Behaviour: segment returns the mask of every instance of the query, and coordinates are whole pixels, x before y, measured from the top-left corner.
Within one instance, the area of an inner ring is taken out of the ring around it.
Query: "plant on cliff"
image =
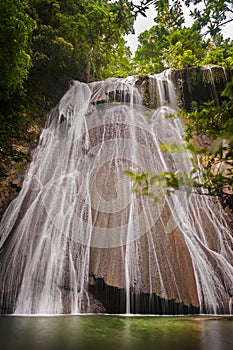
[[[213,101],[205,103],[202,106],[194,105],[192,111],[180,113],[185,120],[184,128],[186,133],[185,137],[192,152],[197,155],[200,161],[199,171],[200,171],[202,177],[202,181],[194,182],[195,187],[207,188],[209,194],[217,195],[222,197],[223,201],[228,202],[232,202],[233,190],[233,78],[226,86],[221,95],[222,100],[220,105],[216,105]],[[211,148],[200,147],[195,147],[195,137],[204,133],[208,136],[211,142],[212,146]]]

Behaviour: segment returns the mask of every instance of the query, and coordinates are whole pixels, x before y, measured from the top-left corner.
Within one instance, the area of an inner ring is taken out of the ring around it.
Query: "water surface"
[[[123,349],[138,350],[136,349],[181,350],[185,349],[192,350],[233,350],[233,317],[181,317],[147,317],[143,316],[133,317],[101,315],[87,315],[83,316],[30,317],[16,316],[0,316],[0,328],[1,350],[8,350],[42,350],[46,349],[51,350],[66,350],[101,349],[106,350]]]

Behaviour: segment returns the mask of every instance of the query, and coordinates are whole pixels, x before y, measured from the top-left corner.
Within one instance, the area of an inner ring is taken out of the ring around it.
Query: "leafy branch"
[[[177,190],[186,192],[186,196],[189,197],[193,193],[201,195],[208,195],[221,197],[224,204],[227,204],[231,198],[233,193],[233,159],[232,148],[220,146],[217,150],[208,152],[204,149],[199,150],[190,144],[186,148],[192,150],[198,158],[198,162],[189,173],[179,170],[175,172],[161,171],[154,174],[143,172],[139,174],[129,170],[125,172],[134,182],[132,191],[137,194],[153,198],[155,204],[158,202],[164,194],[169,195]]]

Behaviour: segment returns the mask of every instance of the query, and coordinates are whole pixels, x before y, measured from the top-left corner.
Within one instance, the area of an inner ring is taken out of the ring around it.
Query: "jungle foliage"
[[[155,0],[151,1],[143,0],[136,6],[133,1],[89,0],[29,0],[25,1],[15,0],[0,0],[0,26],[1,30],[0,41],[1,46],[0,59],[0,101],[10,101],[11,106],[15,99],[18,106],[19,101],[40,113],[54,105],[67,88],[71,80],[91,81],[104,79],[110,76],[126,76],[136,71],[147,74],[159,72],[167,67],[182,68],[193,64],[197,65],[208,64],[220,64],[228,68],[233,68],[233,47],[231,39],[223,39],[221,32],[222,26],[233,19],[233,6],[232,1],[213,1],[187,0],[181,1]],[[155,25],[149,30],[142,33],[139,37],[139,46],[133,59],[123,37],[126,34],[133,33],[134,20],[139,16],[146,16],[146,11],[152,3],[155,9]],[[185,27],[184,8],[189,9],[193,23],[191,27]]]
[[[177,0],[173,1],[165,0],[157,1],[145,1],[148,3],[153,3],[156,9],[155,24],[151,29],[145,31],[139,35],[139,45],[134,58],[134,64],[138,72],[144,74],[151,74],[158,73],[167,68],[181,69],[191,65],[200,66],[207,64],[217,64],[232,69],[233,67],[233,43],[231,39],[224,39],[221,30],[225,24],[233,21],[233,1],[213,1],[189,0],[183,1]],[[190,18],[192,21],[192,26],[186,26],[183,9],[189,9]]]
[[[175,1],[161,0],[159,1],[147,1],[147,3],[154,3],[157,13],[155,20],[155,26],[139,35],[139,46],[135,54],[134,63],[139,73],[146,74],[158,73],[167,68],[180,69],[191,67],[215,64],[233,70],[233,43],[231,39],[224,39],[221,30],[225,23],[233,22],[233,1],[203,1],[199,0]],[[136,193],[152,197],[156,203],[160,198],[158,194],[162,188],[168,193],[178,190],[186,191],[188,196],[193,192],[203,195],[207,194],[219,196],[224,204],[233,208],[233,89],[233,79],[226,86],[222,92],[220,105],[214,101],[210,101],[203,104],[193,103],[191,111],[181,111],[180,116],[184,121],[186,149],[192,152],[194,165],[192,171],[188,173],[182,171],[151,174],[146,173],[136,174],[131,172],[127,173],[134,181],[133,189]],[[193,20],[192,27],[185,27],[182,5],[190,8],[190,15]],[[211,147],[197,147],[195,140],[204,136],[208,138]],[[171,153],[181,151],[177,145],[161,145],[163,150]]]
[[[157,73],[168,67],[179,69],[192,65],[217,64],[233,70],[233,44],[231,39],[224,39],[221,30],[224,24],[233,21],[233,2],[220,0],[177,0],[173,1],[163,0],[142,0],[136,6],[133,1],[89,0],[0,0],[0,118],[2,130],[0,138],[0,151],[3,156],[11,157],[9,144],[37,118],[43,119],[47,112],[55,105],[66,90],[72,80],[90,81],[104,79],[110,76],[118,76],[122,77],[135,73],[144,74]],[[222,105],[193,106],[193,111],[185,116],[187,120],[186,130],[189,137],[194,131],[206,132],[212,137],[226,140],[227,150],[222,148],[217,155],[221,159],[227,155],[227,162],[232,162],[232,140],[226,130],[231,124],[227,122],[232,119],[232,85],[230,83],[224,93]],[[133,58],[123,38],[125,34],[133,33],[133,25],[136,18],[141,15],[146,16],[146,11],[152,3],[155,9],[155,26],[139,35],[139,46]],[[184,8],[189,11],[193,22],[190,28],[185,25]],[[168,179],[177,181],[173,175],[166,174]],[[219,128],[215,128],[217,119]],[[214,131],[215,135],[210,134]]]
[[[36,121],[36,124],[43,125],[47,112],[54,107],[69,86],[72,80],[90,81],[103,79],[113,75],[122,76],[128,74],[130,63],[130,50],[126,47],[123,35],[132,32],[134,20],[138,9],[135,9],[131,1],[85,0],[78,1],[74,0],[0,0],[0,120],[1,124],[0,145],[0,169],[6,169],[6,160],[16,159],[11,145],[18,139],[23,137],[27,138],[27,128]]]
[[[31,50],[30,43],[33,31],[35,28],[35,21],[26,13],[24,4],[19,0],[6,0],[8,1],[0,0],[0,45],[1,49],[0,54],[0,100],[7,100],[16,92],[22,92],[24,80],[28,77],[29,70],[32,64],[31,57]]]

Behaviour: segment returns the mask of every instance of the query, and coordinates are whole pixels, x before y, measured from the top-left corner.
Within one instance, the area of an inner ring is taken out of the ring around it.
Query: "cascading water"
[[[190,171],[193,167],[188,153],[169,153],[162,150],[161,144],[182,142],[182,125],[177,118],[166,118],[167,114],[174,114],[177,108],[174,88],[168,71],[160,75],[149,77],[158,94],[158,107],[155,111],[144,108],[133,77],[125,79],[114,79],[88,84],[75,82],[61,100],[58,106],[51,113],[46,127],[43,131],[20,193],[7,209],[1,223],[0,258],[1,308],[2,312],[21,314],[48,314],[92,312],[93,292],[96,298],[99,294],[105,306],[113,300],[111,293],[122,297],[121,305],[106,307],[107,311],[126,313],[182,313],[186,312],[217,313],[231,313],[233,292],[233,239],[219,202],[205,195],[193,194],[189,197],[182,189],[169,194],[162,190],[158,190],[160,199],[156,205],[151,198],[139,196],[132,191],[132,182],[124,171],[156,173],[160,171]],[[100,292],[100,284],[106,286]]]

